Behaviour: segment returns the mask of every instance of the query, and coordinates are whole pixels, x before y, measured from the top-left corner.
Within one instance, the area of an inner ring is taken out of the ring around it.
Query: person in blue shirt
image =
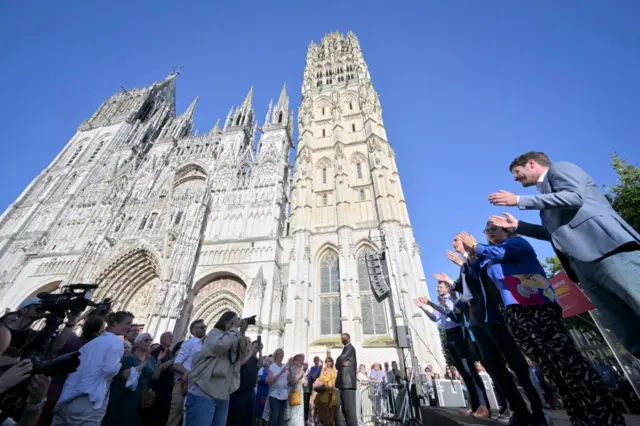
[[[488,222],[485,229],[489,244],[478,244],[473,236],[463,232],[460,237],[474,265],[474,272],[484,284],[486,298],[498,301],[501,314],[511,334],[522,351],[539,366],[545,376],[552,381],[562,397],[573,425],[603,426],[624,425],[625,421],[601,377],[577,349],[563,321],[561,308],[553,288],[537,258],[535,251],[527,241],[512,231]]]
[[[435,304],[426,297],[415,299],[415,304],[422,309],[431,320],[438,323],[445,330],[447,342],[447,348],[453,359],[456,367],[460,373],[468,389],[472,409],[461,412],[479,418],[487,418],[491,415],[488,408],[486,391],[483,382],[474,367],[474,361],[470,347],[464,333],[464,320],[462,312],[456,305],[456,300],[451,296],[456,294],[451,292],[448,282],[440,281],[437,286],[439,305]],[[434,312],[428,311],[427,306],[431,307]]]

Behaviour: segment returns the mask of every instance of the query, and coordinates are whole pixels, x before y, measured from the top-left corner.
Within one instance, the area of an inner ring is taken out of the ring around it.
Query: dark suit
[[[602,315],[604,326],[613,330],[628,350],[640,358],[640,336],[630,324],[640,323],[640,292],[638,288],[640,272],[640,234],[615,212],[600,188],[584,170],[572,163],[558,162],[551,165],[539,186],[540,195],[521,195],[518,200],[518,208],[522,210],[540,210],[542,226],[520,221],[517,230],[520,235],[550,241],[570,278],[579,282],[581,287]]]
[[[336,388],[340,390],[340,399],[343,414],[348,426],[357,426],[356,399],[357,377],[356,379],[357,366],[356,351],[352,344],[345,345],[341,354],[336,361],[337,376],[336,381]]]
[[[543,411],[542,402],[530,378],[528,365],[524,356],[518,347],[503,321],[499,311],[501,301],[500,296],[495,294],[495,286],[486,276],[485,281],[489,284],[485,287],[480,279],[480,270],[466,262],[461,269],[460,277],[454,284],[454,290],[462,292],[462,280],[464,279],[474,299],[470,301],[470,328],[474,336],[486,369],[493,380],[502,401],[507,400],[509,407],[518,416],[526,417],[528,411],[527,406],[507,365],[513,370],[528,398],[533,412],[540,415]]]

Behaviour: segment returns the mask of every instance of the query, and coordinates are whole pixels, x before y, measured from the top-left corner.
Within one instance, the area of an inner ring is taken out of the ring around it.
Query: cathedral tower
[[[293,179],[288,254],[288,289],[285,319],[285,349],[288,353],[303,352],[310,346],[309,356],[318,355],[322,357],[328,352],[339,353],[341,332],[349,332],[358,350],[358,360],[366,365],[398,357],[390,300],[378,304],[371,293],[364,256],[369,252],[379,250],[382,238],[386,241],[396,275],[398,288],[392,283],[397,321],[400,325],[398,297],[402,297],[413,333],[416,355],[422,361],[439,362],[443,360],[437,329],[414,306],[412,299],[428,292],[418,248],[410,222],[392,147],[387,138],[380,104],[357,38],[350,32],[345,36],[338,33],[327,34],[319,44],[311,43],[308,50],[298,119],[299,139]]]

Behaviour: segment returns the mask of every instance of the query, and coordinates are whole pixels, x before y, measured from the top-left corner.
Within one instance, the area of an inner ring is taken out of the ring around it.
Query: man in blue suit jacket
[[[498,226],[515,229],[518,234],[538,239],[550,241],[569,276],[580,283],[581,287],[603,316],[606,327],[611,329],[634,356],[640,358],[640,335],[632,325],[640,323],[640,234],[615,212],[600,189],[586,172],[576,165],[568,162],[551,163],[547,156],[540,152],[528,152],[516,158],[510,165],[510,170],[523,187],[537,186],[541,195],[516,195],[502,190],[490,195],[488,200],[496,206],[516,206],[522,210],[540,210],[542,226],[519,221],[507,213],[502,216],[492,216],[491,221]]]

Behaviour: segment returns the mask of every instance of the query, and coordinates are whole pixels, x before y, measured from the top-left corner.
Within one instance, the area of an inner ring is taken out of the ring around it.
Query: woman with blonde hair
[[[150,350],[153,339],[149,333],[142,333],[136,337],[133,350],[131,354],[123,357],[120,373],[113,380],[109,393],[108,407],[101,425],[136,426],[140,424],[140,410],[146,404],[152,403],[153,395],[151,388],[151,381],[159,376],[160,371],[156,367],[156,362],[150,354]]]
[[[296,355],[292,358],[289,370],[288,379],[290,388],[288,401],[289,403],[289,411],[287,421],[284,423],[288,426],[304,426],[304,406],[302,398],[302,389],[303,367],[305,356],[301,353]]]
[[[337,412],[337,404],[338,400],[335,385],[337,375],[337,371],[334,367],[334,362],[331,357],[327,357],[324,364],[324,367],[320,376],[313,385],[314,390],[318,393],[315,402],[318,409],[320,421],[323,426],[332,426],[336,424],[335,420]]]
[[[268,408],[269,413],[268,416],[269,426],[284,426],[285,414],[288,403],[288,375],[290,364],[283,365],[284,353],[283,349],[279,348],[274,351],[273,356],[273,363],[269,368],[267,379],[267,383],[270,387],[269,391]]]

